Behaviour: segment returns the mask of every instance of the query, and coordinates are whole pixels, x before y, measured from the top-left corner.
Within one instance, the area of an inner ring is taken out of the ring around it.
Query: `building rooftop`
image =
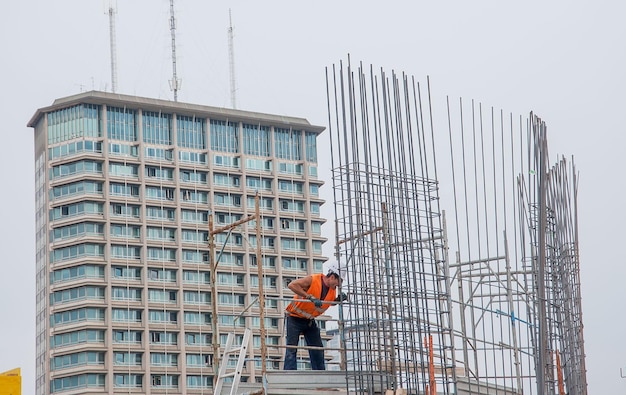
[[[175,112],[182,115],[227,119],[235,121],[260,123],[268,125],[281,125],[311,132],[321,133],[326,127],[313,125],[307,120],[303,118],[262,113],[225,108],[178,102],[168,100],[156,99],[99,91],[89,91],[66,97],[56,99],[51,106],[38,109],[27,124],[28,127],[35,127],[41,116],[46,113],[80,103],[84,103],[100,105],[105,103],[109,104],[118,102],[120,106],[128,106],[130,102],[136,104],[136,107],[147,110]]]

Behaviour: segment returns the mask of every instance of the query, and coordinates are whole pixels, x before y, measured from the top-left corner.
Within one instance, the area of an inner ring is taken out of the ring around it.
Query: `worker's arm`
[[[313,295],[309,295],[307,291],[310,287],[312,283],[312,276],[309,276],[291,281],[288,285],[288,288],[296,294],[304,298],[308,298]]]

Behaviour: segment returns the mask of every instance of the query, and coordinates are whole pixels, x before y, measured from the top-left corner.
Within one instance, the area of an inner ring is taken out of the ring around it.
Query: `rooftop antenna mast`
[[[233,31],[232,20],[231,9],[229,9],[229,26],[228,30],[229,54],[229,59],[230,81],[231,103],[232,108],[235,109],[237,108],[236,99],[236,92],[235,73],[234,50],[234,36]]]
[[[174,0],[170,0],[170,23],[171,37],[172,45],[171,43],[172,53],[172,67],[173,76],[171,81],[170,79],[170,88],[174,93],[174,102],[178,101],[178,91],[181,85],[181,80],[177,79],[176,64],[176,46],[175,35],[176,23],[174,13]]]
[[[109,0],[108,14],[109,18],[110,44],[111,70],[111,76],[112,92],[115,93],[117,89],[117,71],[116,38],[115,21],[115,17],[116,11],[113,5],[113,0]]]

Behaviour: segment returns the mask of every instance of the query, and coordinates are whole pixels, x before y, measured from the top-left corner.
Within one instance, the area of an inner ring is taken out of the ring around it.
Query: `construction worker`
[[[343,281],[344,276],[337,262],[330,262],[326,276],[322,273],[312,275],[291,281],[288,285],[289,289],[294,292],[294,300],[286,307],[286,346],[297,346],[300,334],[304,335],[307,346],[320,347],[316,349],[309,349],[310,362],[312,370],[325,370],[325,364],[323,346],[319,328],[314,318],[325,312],[333,304],[327,303],[342,301],[346,299],[345,293],[337,297],[337,288]],[[286,347],[284,370],[297,370],[296,358],[297,348]]]

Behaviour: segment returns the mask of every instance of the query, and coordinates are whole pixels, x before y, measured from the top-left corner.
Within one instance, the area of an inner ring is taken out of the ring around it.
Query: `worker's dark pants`
[[[303,334],[307,345],[321,347],[323,346],[319,328],[314,320],[294,317],[286,315],[286,345],[297,346],[300,334]],[[317,350],[309,350],[310,361],[312,370],[325,370],[324,351],[321,349]],[[297,365],[296,356],[297,348],[287,348],[285,353],[284,370],[297,370]]]

